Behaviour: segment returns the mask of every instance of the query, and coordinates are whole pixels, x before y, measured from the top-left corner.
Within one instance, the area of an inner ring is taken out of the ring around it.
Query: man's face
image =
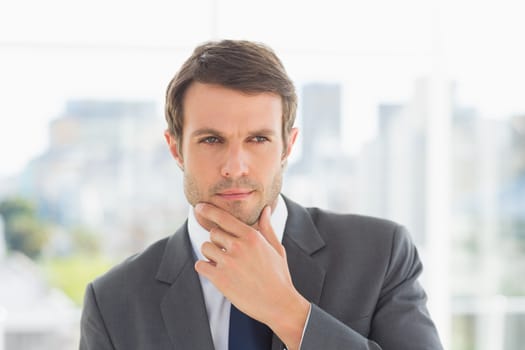
[[[256,223],[263,208],[267,205],[275,206],[277,197],[281,189],[284,166],[297,135],[297,129],[293,129],[285,145],[283,144],[282,125],[282,104],[280,96],[271,93],[247,94],[216,85],[199,83],[193,83],[186,92],[184,100],[184,115],[183,134],[179,149],[177,142],[171,134],[165,133],[171,152],[184,172],[184,187],[186,196],[192,207],[201,202],[211,203],[225,210],[249,225]]]

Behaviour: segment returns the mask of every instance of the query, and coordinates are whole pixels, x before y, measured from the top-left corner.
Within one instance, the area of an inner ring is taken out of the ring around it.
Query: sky
[[[374,135],[376,107],[379,102],[404,102],[413,94],[413,80],[428,75],[456,81],[462,101],[477,108],[483,117],[502,118],[525,112],[525,44],[525,25],[522,18],[525,8],[522,1],[455,1],[417,0],[325,1],[273,0],[258,2],[225,0],[163,1],[35,1],[21,0],[0,2],[0,177],[16,174],[35,156],[45,151],[48,141],[48,123],[62,113],[65,101],[74,98],[127,99],[146,99],[158,101],[161,106],[167,83],[195,45],[210,39],[223,38],[249,39],[265,42],[275,49],[298,86],[314,81],[343,83],[343,109],[347,147],[354,151]]]

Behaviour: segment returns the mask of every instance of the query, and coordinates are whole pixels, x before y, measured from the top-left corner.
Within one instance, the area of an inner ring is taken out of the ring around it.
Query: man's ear
[[[285,151],[283,154],[282,160],[283,164],[284,164],[291,153],[299,132],[298,128],[294,127],[290,131],[285,147]]]
[[[168,146],[170,152],[174,158],[176,160],[177,164],[181,170],[184,170],[183,161],[183,159],[181,151],[179,148],[179,144],[176,139],[175,136],[170,133],[168,129],[164,132],[164,136]]]

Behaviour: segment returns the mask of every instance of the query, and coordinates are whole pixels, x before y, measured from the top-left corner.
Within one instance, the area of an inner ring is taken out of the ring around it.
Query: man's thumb
[[[259,230],[263,236],[277,252],[281,253],[282,249],[282,245],[277,238],[271,225],[271,206],[266,206],[263,210],[260,216],[258,224]]]

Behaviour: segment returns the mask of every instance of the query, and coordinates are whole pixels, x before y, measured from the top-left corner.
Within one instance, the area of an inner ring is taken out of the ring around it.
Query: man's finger
[[[211,242],[204,242],[201,247],[201,251],[204,257],[205,257],[210,261],[216,263],[218,263],[222,258],[223,253],[224,255],[224,251],[219,247],[215,244]]]
[[[214,227],[209,231],[210,233],[210,238],[211,242],[212,242],[220,248],[226,250],[226,251],[230,248],[231,244],[231,242],[234,236],[224,231],[220,228],[218,227]]]
[[[197,272],[211,281],[216,269],[215,267],[216,265],[214,262],[199,260],[195,263],[194,267]]]
[[[218,226],[216,223],[208,219],[204,216],[202,214],[202,206],[198,203],[194,208],[194,213],[198,223],[208,231]]]
[[[202,218],[207,221],[212,222],[221,228],[225,231],[230,233],[238,237],[243,233],[239,231],[241,228],[249,229],[250,227],[242,222],[238,219],[226,211],[222,209],[218,208],[213,205],[206,203],[198,203],[195,207],[195,211],[198,218]]]
[[[271,218],[271,206],[266,206],[263,210],[261,214],[258,222],[258,226],[260,231],[262,235],[279,254],[283,253],[282,252],[283,248],[276,235],[271,224],[270,218]]]

